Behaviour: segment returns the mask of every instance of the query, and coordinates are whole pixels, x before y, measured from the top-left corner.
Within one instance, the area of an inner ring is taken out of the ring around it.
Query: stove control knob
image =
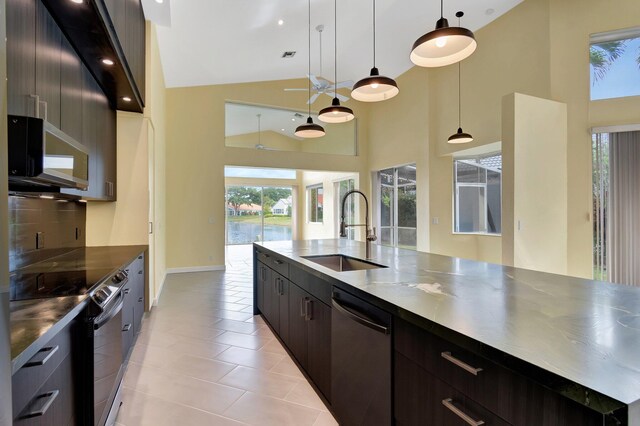
[[[122,271],[117,273],[116,274],[112,279],[113,282],[118,283],[122,282],[123,281],[127,278],[126,273],[125,275]]]

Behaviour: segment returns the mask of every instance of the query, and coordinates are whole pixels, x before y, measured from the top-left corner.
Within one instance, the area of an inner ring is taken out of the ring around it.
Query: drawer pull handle
[[[143,302],[143,297],[140,297],[138,300],[138,302],[141,302],[139,303]]]
[[[37,354],[41,354],[48,353],[44,358],[38,360],[34,360],[37,355],[32,358],[32,360],[25,364],[25,367],[43,366],[59,349],[59,345],[54,347],[46,347],[41,349]]]
[[[122,330],[124,332],[128,332],[131,328],[131,324],[125,324]]]
[[[129,288],[125,288],[127,289],[124,289],[124,294],[126,295],[130,293],[130,289]]]
[[[59,394],[59,390],[55,390],[53,391],[47,392],[36,397],[34,401],[31,404],[33,410],[28,412],[21,416],[22,419],[24,419],[43,416],[47,411]]]
[[[139,273],[137,274],[141,274],[144,272],[141,270],[137,272]]]
[[[484,369],[478,368],[473,367],[466,363],[452,356],[451,352],[446,351],[441,353],[441,356],[445,359],[456,365],[461,368],[474,375],[476,375]]]
[[[277,265],[282,265],[284,262],[280,260],[276,259],[275,258],[274,263]]]
[[[475,420],[454,405],[451,397],[446,399],[442,400],[442,404],[468,424],[472,426],[480,426],[486,423],[482,420]]]

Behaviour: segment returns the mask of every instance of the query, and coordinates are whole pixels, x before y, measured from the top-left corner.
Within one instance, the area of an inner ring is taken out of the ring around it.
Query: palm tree
[[[590,62],[592,69],[594,83],[604,77],[612,64],[616,60],[623,54],[626,48],[626,40],[619,40],[617,41],[605,42],[591,45],[590,50]],[[636,61],[640,67],[640,55]]]

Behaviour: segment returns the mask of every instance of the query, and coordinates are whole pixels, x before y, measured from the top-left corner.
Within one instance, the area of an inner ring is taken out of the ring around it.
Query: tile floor
[[[337,425],[334,419],[281,345],[260,317],[252,315],[252,287],[251,246],[236,246],[227,248],[227,271],[174,274],[168,276],[159,303],[144,320],[141,333],[133,350],[123,382],[123,404],[116,422],[119,426],[256,425],[313,425],[317,426]]]

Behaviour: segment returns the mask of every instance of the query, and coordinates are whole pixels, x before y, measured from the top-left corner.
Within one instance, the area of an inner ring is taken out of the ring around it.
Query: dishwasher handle
[[[390,334],[390,327],[385,326],[381,325],[359,315],[340,303],[334,298],[332,298],[332,306],[340,312],[349,318],[363,325],[376,331],[386,335]]]

